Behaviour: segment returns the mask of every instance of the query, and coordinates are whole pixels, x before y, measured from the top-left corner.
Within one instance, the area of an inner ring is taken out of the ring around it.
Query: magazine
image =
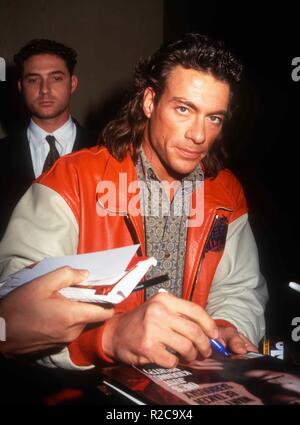
[[[176,368],[168,369],[152,364],[141,367],[126,366],[110,367],[103,371],[104,377],[103,381],[112,388],[122,391],[123,395],[136,398],[142,404],[175,405],[265,405],[300,404],[300,369],[292,367],[277,358],[250,353],[244,356],[232,355],[229,359],[217,355],[213,358],[202,360],[197,360],[188,364],[179,364]]]

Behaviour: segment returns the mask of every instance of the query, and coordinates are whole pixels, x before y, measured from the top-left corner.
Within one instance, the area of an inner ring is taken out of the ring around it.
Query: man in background
[[[44,39],[37,39],[31,41],[21,48],[19,52],[13,57],[18,73],[18,88],[24,99],[25,104],[31,119],[25,128],[16,128],[10,136],[0,141],[1,167],[0,191],[1,195],[0,228],[0,239],[2,236],[13,208],[17,202],[31,184],[34,179],[51,167],[57,158],[61,156],[88,146],[88,138],[86,133],[70,115],[71,98],[77,87],[78,79],[74,73],[74,69],[77,62],[77,54],[75,50],[55,41]]]

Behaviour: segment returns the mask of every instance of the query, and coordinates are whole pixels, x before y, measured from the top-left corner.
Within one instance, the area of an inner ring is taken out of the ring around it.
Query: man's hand
[[[35,352],[61,346],[74,340],[82,331],[87,324],[100,322],[112,317],[114,309],[85,303],[70,301],[57,292],[59,289],[79,283],[89,275],[87,270],[76,270],[69,267],[63,267],[34,280],[12,291],[0,303],[0,316],[6,320],[6,329],[7,341],[0,344],[0,351],[7,355]]]
[[[183,300],[167,293],[161,293],[156,295],[139,307],[128,313],[117,314],[106,324],[102,341],[104,352],[109,356],[117,360],[127,363],[141,365],[153,362],[163,367],[173,367],[177,364],[180,357],[185,361],[195,360],[199,352],[204,357],[211,356],[211,350],[209,338],[218,338],[218,330],[214,320],[199,306],[191,302]]]
[[[247,338],[236,330],[235,328],[231,327],[219,327],[219,339],[232,353],[237,354],[245,354],[248,352],[258,352],[258,348]]]

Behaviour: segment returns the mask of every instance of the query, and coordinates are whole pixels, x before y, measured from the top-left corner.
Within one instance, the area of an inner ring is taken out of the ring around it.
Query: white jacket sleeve
[[[6,232],[0,246],[0,267],[1,279],[32,263],[40,261],[45,257],[54,256],[72,255],[77,253],[78,235],[78,225],[72,211],[64,199],[57,193],[53,190],[41,184],[33,184],[22,198],[16,207],[13,213]],[[37,362],[48,367],[58,367],[68,369],[85,370],[91,367],[81,367],[77,366],[71,361],[67,347],[63,347],[65,348],[54,354],[40,358]]]
[[[13,213],[5,234],[0,244],[0,276],[3,278],[35,262],[39,262],[46,257],[57,256],[72,255],[77,253],[78,235],[78,224],[71,209],[64,199],[55,191],[41,184],[35,183],[28,190],[18,203]]]
[[[257,248],[248,220],[248,215],[245,214],[229,224],[225,248],[222,258],[216,270],[206,308],[207,312],[215,319],[220,319],[225,320],[235,325],[239,332],[248,337],[253,343],[257,345],[265,333],[265,325],[264,310],[268,297],[267,286],[264,277],[260,274]]]

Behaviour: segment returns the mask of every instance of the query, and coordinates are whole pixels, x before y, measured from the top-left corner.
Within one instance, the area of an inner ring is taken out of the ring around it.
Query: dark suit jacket
[[[14,207],[21,197],[29,187],[35,178],[31,157],[30,148],[27,136],[27,128],[17,131],[0,141],[0,240],[1,240],[11,214]],[[76,138],[74,143],[73,152],[86,147],[90,147],[94,144],[89,137],[86,131],[74,120],[76,127]]]

